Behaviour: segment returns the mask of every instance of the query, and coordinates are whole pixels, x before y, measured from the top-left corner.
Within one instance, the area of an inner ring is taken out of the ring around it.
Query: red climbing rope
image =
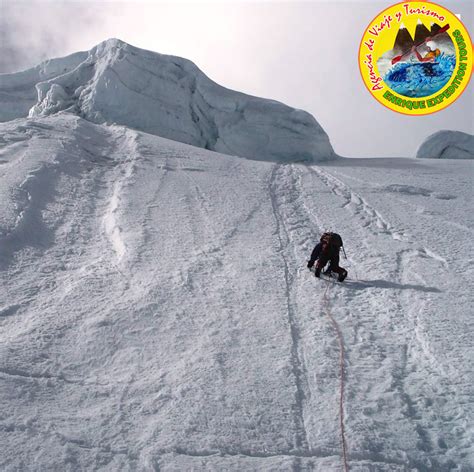
[[[345,436],[344,419],[344,391],[345,383],[344,360],[345,356],[343,338],[338,324],[330,312],[330,308],[328,295],[331,282],[326,281],[327,285],[323,295],[323,309],[330,320],[336,332],[340,350],[339,360],[340,368],[340,386],[339,407],[340,429],[341,434],[342,456],[344,468],[345,472],[349,472],[349,467],[347,459],[347,449]]]

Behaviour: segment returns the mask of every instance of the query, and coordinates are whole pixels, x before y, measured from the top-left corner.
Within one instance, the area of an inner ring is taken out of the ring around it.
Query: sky
[[[249,94],[273,99],[310,112],[327,132],[337,153],[349,157],[399,157],[414,156],[418,147],[428,135],[443,129],[452,129],[474,134],[474,79],[460,98],[448,108],[430,115],[413,117],[396,113],[384,107],[371,96],[363,84],[358,65],[359,43],[366,27],[377,14],[395,2],[379,0],[364,1],[244,1],[222,0],[204,3],[199,1],[150,1],[120,2],[116,1],[0,0],[0,72],[13,72],[31,67],[48,58],[62,56],[81,50],[87,50],[105,39],[116,37],[135,46],[192,60],[212,79],[223,86]],[[437,2],[455,13],[459,13],[472,38],[474,34],[474,1],[444,1]]]

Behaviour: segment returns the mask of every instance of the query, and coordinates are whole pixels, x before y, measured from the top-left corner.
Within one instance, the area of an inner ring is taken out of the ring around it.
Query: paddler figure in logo
[[[424,57],[419,53],[416,46],[415,45],[411,48],[411,52],[416,54],[418,61],[423,62],[432,62],[436,61],[436,60],[441,53],[440,49],[436,48],[434,42],[430,40],[432,39],[430,38],[426,38],[425,43],[428,49],[428,51],[424,56]]]

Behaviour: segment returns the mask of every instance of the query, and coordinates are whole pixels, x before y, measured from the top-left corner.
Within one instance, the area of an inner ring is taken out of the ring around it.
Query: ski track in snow
[[[316,390],[321,391],[321,380],[315,379],[312,372],[308,372],[308,355],[312,350],[306,345],[310,343],[311,333],[302,328],[302,321],[308,318],[306,313],[298,307],[298,300],[302,298],[307,280],[306,272],[294,268],[304,267],[304,260],[307,256],[307,246],[314,241],[314,235],[322,231],[317,218],[312,219],[301,195],[298,178],[293,165],[277,165],[273,171],[270,186],[272,203],[278,230],[281,254],[285,265],[285,280],[287,288],[288,316],[293,347],[292,352],[293,369],[297,388],[297,411],[295,422],[301,432],[298,443],[316,457],[321,454],[321,447],[316,439],[311,437],[312,421],[311,417],[312,403],[317,397]],[[331,314],[329,298],[330,282],[327,286],[319,302],[319,309],[315,304],[315,311],[319,310],[327,315],[334,332],[330,335],[339,340],[335,352],[332,356],[333,360],[326,368],[333,369],[332,376],[336,382],[343,382],[344,356],[344,345],[337,321]],[[339,435],[334,424],[341,422],[341,449],[332,450],[334,455],[339,456],[343,452],[344,470],[349,470],[345,461],[345,441],[343,415],[344,402],[343,385],[340,385],[340,395],[335,395],[330,412],[335,434]],[[316,320],[311,316],[312,332],[315,327]],[[310,377],[316,384],[311,386]]]
[[[307,374],[305,366],[303,362],[300,344],[300,330],[296,316],[294,294],[292,289],[294,280],[291,268],[296,266],[294,256],[288,252],[288,248],[291,242],[289,232],[294,229],[294,223],[290,222],[286,223],[283,216],[282,205],[293,197],[285,192],[285,188],[278,184],[279,179],[285,179],[281,172],[286,168],[276,165],[272,173],[269,188],[273,211],[277,226],[278,237],[280,246],[279,251],[283,260],[287,303],[288,320],[292,343],[291,356],[292,367],[296,385],[295,400],[295,423],[297,431],[296,445],[297,449],[308,450],[308,443],[304,417],[304,401],[310,394],[308,390]],[[279,203],[279,196],[281,196],[283,203]],[[287,184],[284,180],[282,184]]]
[[[374,234],[386,233],[396,240],[406,241],[404,234],[393,229],[389,222],[361,196],[352,190],[340,180],[329,173],[317,167],[314,167],[310,170],[317,175],[331,190],[336,195],[345,200],[345,203],[341,206],[344,208],[348,207],[353,215],[359,220],[362,226],[369,229]]]
[[[343,471],[340,419],[340,361],[345,373],[343,412],[350,471],[468,471],[472,448],[470,374],[462,347],[469,343],[469,329],[454,324],[443,298],[456,288],[452,260],[428,239],[418,239],[364,189],[329,166],[263,163],[210,153],[117,126],[97,126],[72,117],[57,121],[53,118],[12,126],[3,136],[1,173],[18,182],[18,190],[9,196],[17,206],[4,220],[0,279],[8,290],[0,296],[0,396],[7,408],[0,408],[0,439],[5,451],[0,463],[3,470],[28,470],[33,457],[41,470],[255,470]],[[340,231],[347,247],[349,278],[345,284],[317,281],[305,264],[320,232],[328,229]],[[443,352],[443,338],[460,340]],[[21,457],[15,453],[18,443],[30,445]],[[47,156],[27,165],[42,148]],[[328,304],[335,326],[327,319]]]
[[[423,418],[427,416],[425,410],[431,410],[433,400],[427,397],[425,406],[420,407],[420,399],[413,399],[408,388],[408,379],[415,378],[416,371],[423,370],[430,373],[430,389],[435,395],[437,382],[442,382],[446,390],[452,395],[456,395],[449,385],[457,380],[444,370],[439,358],[430,349],[430,340],[421,338],[418,314],[427,305],[427,301],[418,302],[401,290],[405,287],[424,291],[428,294],[437,292],[427,286],[427,281],[416,273],[416,267],[424,263],[420,258],[431,261],[437,272],[449,270],[448,262],[434,251],[424,247],[414,250],[405,244],[413,245],[411,240],[401,231],[396,231],[388,221],[363,198],[341,181],[322,169],[314,167],[309,171],[319,178],[324,185],[341,200],[340,208],[351,213],[351,223],[358,222],[360,230],[356,231],[357,227],[351,226],[351,239],[358,231],[365,251],[374,247],[373,237],[390,237],[405,247],[396,250],[394,271],[386,276],[386,280],[393,280],[400,283],[400,289],[394,290],[390,296],[378,299],[357,296],[349,299],[342,304],[350,307],[349,312],[362,305],[371,307],[372,316],[365,312],[364,324],[370,329],[364,328],[361,323],[354,325],[356,339],[348,353],[349,359],[357,357],[355,349],[362,340],[361,358],[357,363],[359,373],[355,374],[360,382],[365,375],[360,374],[359,367],[368,373],[380,370],[379,366],[388,360],[393,364],[388,372],[380,376],[381,379],[392,378],[391,391],[398,392],[399,401],[404,405],[407,420],[414,423],[414,429],[409,433],[413,438],[417,448],[431,454],[432,458],[419,459],[401,458],[394,456],[390,459],[401,464],[408,459],[410,466],[418,470],[445,469],[432,453],[438,447],[438,457],[442,457],[446,449],[444,438],[432,438]],[[385,336],[385,325],[380,334],[373,336],[376,332],[377,320],[385,312],[397,313],[396,318],[391,316],[387,319],[389,330],[397,333],[399,344],[405,336],[405,342],[390,355],[385,352],[386,346],[374,359],[375,363],[367,365],[367,357],[377,349],[378,340]],[[407,324],[405,334],[396,327],[400,322],[399,313],[405,313]],[[357,447],[349,448],[351,458],[367,459],[367,456],[358,452]],[[377,429],[367,428],[365,432],[357,431],[358,438],[370,437]],[[460,417],[468,417],[467,411],[463,411],[461,398],[458,405]],[[374,449],[372,459],[388,460]],[[358,407],[357,402],[347,400],[350,418],[351,408]],[[379,441],[375,438],[370,438],[370,444],[372,449]],[[349,386],[353,373],[354,367],[349,367]],[[325,227],[335,228],[334,222],[328,221]],[[466,429],[462,434],[464,442],[468,441]],[[420,285],[409,283],[415,276]],[[448,460],[446,466],[448,471],[453,464]],[[395,403],[391,408],[401,408]],[[336,217],[339,223],[345,219]],[[360,404],[368,403],[361,398]],[[362,333],[367,330],[367,334],[361,338]],[[436,422],[443,422],[438,417]],[[376,385],[372,381],[368,385]]]

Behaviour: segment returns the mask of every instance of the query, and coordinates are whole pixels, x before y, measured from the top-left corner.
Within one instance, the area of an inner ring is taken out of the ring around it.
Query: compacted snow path
[[[470,361],[472,324],[469,313],[472,270],[464,260],[472,233],[472,221],[461,209],[469,207],[469,162],[417,162],[413,160],[343,160],[325,165],[289,164],[249,160],[203,150],[115,125],[95,125],[77,117],[66,114],[39,119],[17,120],[1,125],[0,195],[4,203],[0,217],[0,335],[0,469],[5,470],[249,470],[344,471],[344,447],[347,455],[347,471],[467,471],[473,462],[473,374]],[[344,236],[349,278],[344,284],[315,279],[305,264],[321,232],[332,229]]]
[[[457,463],[450,458],[449,444],[468,446],[472,429],[467,427],[472,410],[472,403],[465,409],[465,391],[459,389],[459,376],[473,377],[467,355],[453,356],[458,367],[453,370],[450,356],[436,352],[437,338],[445,330],[452,330],[446,320],[456,324],[466,322],[466,312],[451,313],[451,317],[440,318],[436,313],[445,313],[446,295],[443,291],[454,290],[459,293],[459,281],[449,270],[449,263],[424,241],[423,229],[412,226],[420,236],[418,240],[390,222],[391,215],[386,215],[330,172],[333,168],[311,168],[309,177],[304,168],[300,173],[305,176],[305,191],[320,196],[320,201],[314,200],[314,212],[326,221],[326,227],[351,236],[346,240],[350,261],[349,269],[352,280],[337,288],[336,301],[341,310],[344,338],[348,340],[348,392],[346,401],[348,433],[350,440],[350,456],[364,458],[369,450],[372,458],[379,458],[394,464],[406,464],[419,470],[451,470]],[[453,416],[461,420],[455,429],[447,429],[444,422]],[[369,190],[370,184],[368,179],[366,185],[357,185],[363,192]],[[438,242],[436,235],[428,233],[428,237]],[[453,403],[445,401],[448,397],[456,398]],[[463,348],[473,344],[469,340]]]

